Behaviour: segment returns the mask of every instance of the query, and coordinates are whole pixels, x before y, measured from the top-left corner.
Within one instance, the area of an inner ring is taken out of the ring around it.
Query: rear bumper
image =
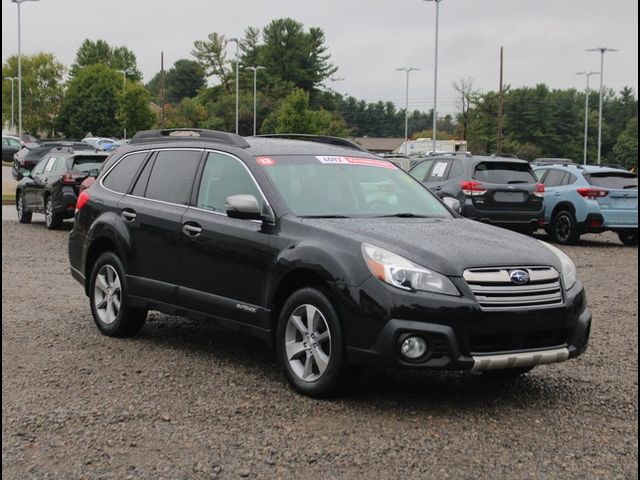
[[[478,210],[471,200],[467,198],[462,207],[462,215],[468,218],[486,223],[502,226],[507,226],[537,229],[541,224],[544,218],[544,208],[536,211],[504,210]]]
[[[54,209],[55,213],[60,214],[64,216],[64,218],[73,218],[75,211],[75,206],[77,202],[77,195],[73,188],[73,187],[66,186],[62,188],[62,189],[57,199],[56,200]]]

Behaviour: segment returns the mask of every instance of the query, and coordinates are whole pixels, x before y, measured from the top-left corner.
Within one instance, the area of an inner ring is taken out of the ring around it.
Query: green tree
[[[261,129],[261,133],[303,133],[310,134],[344,136],[348,134],[346,125],[341,118],[325,110],[311,110],[309,107],[309,93],[301,89],[296,89],[283,101],[279,108],[266,118]]]
[[[70,69],[70,74],[73,78],[81,68],[96,64],[102,64],[110,67],[115,70],[121,70],[126,72],[126,76],[129,80],[138,81],[142,80],[142,75],[137,66],[136,56],[132,51],[125,47],[112,47],[105,41],[99,39],[95,41],[89,39],[85,39],[79,48],[76,54],[75,60]]]
[[[71,138],[81,138],[89,131],[98,136],[115,136],[121,133],[121,125],[116,118],[119,108],[118,96],[121,95],[122,85],[122,77],[120,73],[102,64],[94,64],[76,71],[76,76],[69,81],[58,119],[58,129]]]
[[[174,66],[166,73],[167,97],[168,102],[177,103],[184,98],[191,98],[195,97],[200,89],[206,86],[206,81],[202,67],[198,62],[186,59],[180,59],[174,63]]]
[[[225,90],[230,91],[230,84],[231,70],[226,57],[226,52],[228,41],[225,36],[215,32],[208,35],[208,40],[198,40],[194,42],[194,47],[192,54],[200,64],[207,76],[213,76],[217,78],[223,86]]]
[[[66,68],[51,54],[40,53],[32,55],[22,55],[22,78],[23,130],[36,134],[51,135],[54,130],[54,122],[59,110],[63,95],[63,75]],[[11,89],[8,82],[4,82],[2,92],[2,118],[3,124],[11,119]],[[2,77],[17,77],[17,56],[11,56],[2,65]],[[17,90],[19,82],[15,81],[14,90],[14,105],[15,123],[17,128],[18,97]]]
[[[315,89],[325,80],[338,70],[329,62],[330,56],[327,52],[323,30],[316,28],[311,28],[306,33],[302,24],[290,18],[285,18],[272,21],[263,31],[263,45],[260,50],[259,60],[260,64],[266,67],[266,73],[270,83],[275,83],[279,81],[289,82],[295,86],[309,92]]]
[[[634,117],[628,121],[626,128],[618,137],[612,151],[612,160],[618,163],[621,163],[628,168],[635,168],[637,172],[638,164],[638,118]]]
[[[187,98],[183,98],[181,102],[176,105],[169,105],[166,107],[165,128],[201,128],[208,119],[208,115],[206,109],[195,99]],[[206,128],[211,128],[210,122]]]
[[[137,131],[151,128],[154,124],[156,117],[150,106],[150,96],[147,90],[141,84],[129,82],[126,86],[126,90],[119,96],[119,104],[117,116],[117,120],[127,132],[128,136],[133,136]]]

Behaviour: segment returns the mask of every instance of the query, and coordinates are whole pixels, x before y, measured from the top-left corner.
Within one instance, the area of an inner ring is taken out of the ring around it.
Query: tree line
[[[47,52],[23,56],[23,125],[25,130],[47,136],[82,137],[88,132],[102,136],[120,136],[153,127],[195,127],[235,131],[235,40],[213,31],[207,38],[194,41],[190,58],[178,59],[164,74],[164,89],[161,93],[161,71],[143,85],[135,54],[125,46],[112,46],[102,40],[85,40],[78,49],[74,63],[68,68]],[[344,136],[399,137],[404,135],[405,111],[388,102],[368,102],[332,91],[330,83],[338,68],[331,61],[323,31],[314,27],[308,28],[291,18],[275,19],[263,28],[249,27],[237,42],[240,76],[239,134],[253,134],[253,73],[248,67],[266,67],[257,72],[257,121],[259,133],[308,133]],[[578,160],[582,158],[585,93],[570,89],[551,89],[544,84],[531,87],[506,88],[504,94],[503,151],[528,159],[540,156],[566,157]],[[453,83],[459,99],[457,113],[438,118],[438,139],[466,139],[472,153],[496,153],[498,137],[498,92],[477,92],[470,77]],[[637,97],[633,89],[625,88],[620,92],[607,91],[604,100],[603,158],[634,166],[637,162]],[[414,137],[431,137],[432,111],[409,111],[409,134]],[[597,108],[589,111],[589,158],[596,158]],[[11,88],[2,88],[2,118],[5,125],[11,115]],[[17,57],[11,56],[3,64],[3,77],[17,76]],[[598,92],[591,92],[590,104],[597,106]]]

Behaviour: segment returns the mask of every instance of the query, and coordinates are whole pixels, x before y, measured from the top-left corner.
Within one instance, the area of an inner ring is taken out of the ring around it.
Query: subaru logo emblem
[[[516,284],[521,285],[527,284],[530,280],[530,276],[528,272],[523,270],[515,270],[510,272],[510,278],[512,282],[512,283]]]

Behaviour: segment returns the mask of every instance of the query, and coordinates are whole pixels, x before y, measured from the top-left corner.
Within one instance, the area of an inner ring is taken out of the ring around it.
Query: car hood
[[[534,238],[496,227],[466,219],[357,218],[353,219],[303,219],[302,223],[331,235],[341,237],[360,243],[369,243],[387,249],[421,265],[450,276],[460,276],[466,268],[502,266],[553,266],[560,272],[560,262],[556,255]]]

